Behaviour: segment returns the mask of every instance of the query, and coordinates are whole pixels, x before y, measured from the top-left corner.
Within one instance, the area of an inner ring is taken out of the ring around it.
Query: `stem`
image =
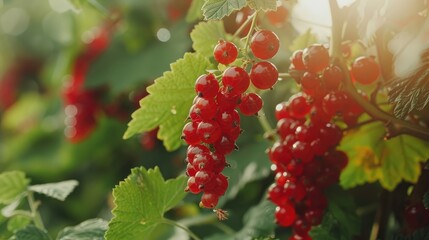
[[[33,219],[35,226],[41,229],[45,230],[45,228],[39,212],[37,211],[38,207],[40,204],[40,202],[34,200],[33,192],[29,191],[28,190],[28,195],[27,195],[29,206],[31,210],[31,215]]]
[[[186,232],[192,239],[197,240],[201,240],[200,238],[187,227],[175,221],[168,219],[165,218],[161,220],[161,223],[165,223],[176,227],[180,228]]]
[[[251,25],[248,33],[246,37],[245,36],[246,40],[243,51],[245,52],[243,53],[247,56],[248,49],[251,35],[255,27],[258,14],[258,11],[256,11],[253,16]]]
[[[350,130],[359,128],[365,125],[373,123],[377,121],[378,120],[372,119],[368,119],[368,120],[361,122],[353,126],[349,127],[346,128],[341,131],[344,131],[345,132]]]
[[[338,63],[344,73],[345,79],[343,86],[344,90],[374,119],[385,123],[386,131],[386,140],[402,134],[409,134],[427,141],[429,141],[429,130],[420,126],[397,118],[381,110],[369,102],[358,93],[348,73],[348,69],[341,53],[342,28],[344,22],[342,13],[336,0],[329,0],[330,8],[331,8],[332,24],[331,56],[339,60]]]
[[[247,20],[237,29],[233,35],[234,38],[238,36],[250,22],[254,20],[253,19],[254,15],[256,15],[256,12],[254,13],[247,18],[249,19],[245,19]]]
[[[269,122],[266,116],[265,112],[262,107],[262,109],[258,112],[258,120],[263,129],[265,133],[270,133],[274,132],[274,131]]]
[[[288,78],[292,76],[288,73],[279,73],[279,78]]]

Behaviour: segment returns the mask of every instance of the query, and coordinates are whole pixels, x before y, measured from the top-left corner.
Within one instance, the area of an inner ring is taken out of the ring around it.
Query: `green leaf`
[[[425,193],[423,197],[423,203],[426,209],[429,209],[429,191]]]
[[[127,130],[124,135],[124,138],[129,138],[135,134],[151,130],[159,126],[158,138],[164,141],[165,148],[171,151],[179,148],[182,143],[180,137],[193,100],[195,96],[194,84],[196,79],[205,72],[210,65],[209,61],[201,55],[194,53],[186,53],[184,58],[180,59],[171,65],[171,71],[165,72],[163,76],[155,80],[155,83],[147,88],[149,94],[139,102],[141,107],[132,114],[133,119],[129,122]]]
[[[223,21],[209,21],[207,22],[201,22],[197,25],[195,27],[192,31],[190,35],[193,42],[192,46],[195,51],[200,54],[210,59],[213,55],[213,50],[217,43],[219,39],[226,39],[227,35],[224,29]]]
[[[114,217],[109,223],[109,228],[105,235],[106,239],[121,239],[125,240],[130,239],[139,239],[143,236],[147,239],[152,239],[150,236],[158,224],[165,222],[163,216],[166,211],[174,207],[184,198],[186,194],[184,190],[187,180],[185,176],[181,176],[175,179],[165,181],[158,167],[147,170],[142,167],[132,169],[132,173],[113,190],[114,202],[116,207],[112,211]]]
[[[374,123],[362,127],[357,131],[351,132],[344,137],[340,147],[343,150],[349,155],[349,163],[340,176],[340,184],[345,188],[350,188],[368,182],[374,182],[378,180],[385,189],[393,190],[400,181],[404,180],[410,182],[415,183],[420,175],[421,171],[420,163],[426,161],[429,157],[429,143],[407,135],[403,135],[387,140],[384,139],[385,132],[384,127],[381,123]]]
[[[27,227],[16,232],[13,239],[16,240],[49,240],[51,239],[47,232],[44,230],[40,229],[33,225],[28,225]]]
[[[23,228],[30,224],[32,219],[28,216],[19,215],[15,215],[8,220],[7,227],[8,231],[12,232],[16,232],[15,231]]]
[[[21,194],[25,192],[30,181],[30,180],[26,178],[24,173],[19,171],[9,171],[1,174],[0,175],[0,203],[3,204],[7,204],[11,203]]]
[[[104,240],[104,235],[108,228],[108,222],[103,219],[91,219],[83,222],[78,225],[71,227],[67,227],[62,230],[58,235],[57,240],[72,240],[76,239],[83,240]]]
[[[67,197],[74,189],[78,184],[78,181],[74,180],[66,180],[68,181],[64,181],[55,183],[50,183],[37,185],[33,185],[29,187],[29,190],[46,195],[47,196],[63,201],[67,198]]]
[[[249,209],[249,210],[244,216],[243,220],[244,224],[243,228],[234,235],[218,234],[207,238],[207,240],[224,240],[247,239],[273,239],[268,236],[272,236],[277,225],[275,224],[274,217],[275,205],[270,201],[263,199],[259,204]]]
[[[426,49],[422,56],[422,63],[414,69],[413,73],[406,77],[399,77],[395,78],[390,82],[389,95],[389,101],[395,104],[394,113],[396,117],[401,118],[405,118],[407,114],[414,110],[422,111],[428,105],[429,101],[429,49]]]
[[[249,7],[255,10],[271,11],[275,11],[277,8],[277,1],[275,0],[246,0]]]
[[[202,8],[204,4],[204,1],[200,1],[192,1],[191,5],[187,13],[186,17],[186,21],[188,22],[192,22],[198,20],[200,20],[203,16],[202,12]]]
[[[310,27],[307,31],[296,38],[294,39],[293,43],[289,46],[289,50],[292,52],[296,51],[297,50],[301,50],[307,47],[312,44],[317,42],[317,40],[316,36],[312,33]]]
[[[244,223],[244,227],[236,234],[234,239],[246,239],[253,238],[266,237],[273,234],[275,229],[277,225],[275,224],[274,217],[275,205],[270,201],[263,199],[258,205],[251,208],[246,214],[243,219]]]
[[[226,16],[230,14],[235,10],[238,10],[242,8],[246,5],[246,0],[205,0],[205,2],[202,8],[203,12],[203,14],[206,20],[217,19],[221,19]]]
[[[321,224],[311,229],[310,235],[313,239],[328,240],[344,240],[353,239],[355,235],[360,234],[360,222],[355,210],[356,206],[351,195],[339,187],[337,186],[331,186],[325,193],[328,200],[328,207]]]
[[[153,41],[146,46],[138,50],[132,52],[126,48],[125,44],[119,40],[114,41],[112,46],[95,61],[90,68],[85,83],[87,87],[94,87],[108,85],[113,93],[117,94],[127,90],[131,90],[145,81],[154,79],[168,69],[170,63],[181,57],[189,48],[190,44],[188,28],[187,24],[182,22],[170,28],[171,38],[168,42]]]

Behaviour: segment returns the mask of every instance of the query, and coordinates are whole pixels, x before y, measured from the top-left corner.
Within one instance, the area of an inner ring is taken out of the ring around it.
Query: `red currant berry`
[[[317,74],[310,72],[305,72],[302,77],[301,80],[301,85],[304,92],[309,95],[312,96],[318,91],[320,90],[321,84],[320,85],[321,80]]]
[[[239,104],[239,108],[242,114],[246,116],[256,115],[261,109],[263,105],[263,101],[261,97],[258,94],[254,93],[246,93],[248,94],[244,94],[241,98],[241,103]]]
[[[190,178],[189,176],[187,183],[187,188],[186,186],[185,191],[189,191],[195,194],[197,194],[201,192],[201,190],[200,185],[196,183],[195,179],[196,178],[191,176]]]
[[[280,226],[287,227],[292,225],[296,219],[296,213],[294,208],[290,205],[285,205],[281,207],[276,207],[275,213],[275,217],[277,221],[277,222]]]
[[[199,97],[202,97],[208,99],[213,98],[217,95],[219,88],[219,84],[214,74],[210,73],[209,74],[205,74],[200,76],[196,81],[195,86],[195,90]]]
[[[278,78],[278,71],[274,64],[270,63],[272,62],[262,61],[264,62],[259,62],[253,65],[253,66],[250,73],[250,79],[252,83],[256,88],[264,90],[265,89],[270,89],[276,82]]]
[[[220,126],[217,121],[211,120],[206,120],[208,121],[203,121],[198,124],[197,130],[197,134],[201,141],[206,143],[211,144],[215,142],[219,139],[220,139],[222,132]]]
[[[213,193],[216,195],[220,196],[224,195],[227,189],[228,185],[228,180],[226,176],[222,174],[219,174],[215,176],[212,181],[211,181],[204,186],[204,192]]]
[[[302,56],[304,65],[305,65],[307,70],[311,72],[315,72],[316,73],[321,71],[326,68],[329,64],[329,55],[328,51],[323,45],[319,44],[314,44],[303,50]]]
[[[289,107],[289,106],[287,102],[280,102],[282,103],[278,103],[275,108],[275,116],[277,120],[280,120],[284,118],[290,118]]]
[[[293,69],[298,70],[305,70],[306,67],[305,66],[302,58],[303,50],[296,50],[292,55],[290,59],[292,66],[293,64]]]
[[[328,90],[336,90],[338,89],[340,84],[344,81],[345,77],[340,67],[339,67],[335,65],[332,65],[324,69],[324,71],[322,77],[324,81],[325,87]]]
[[[201,198],[200,207],[208,208],[210,209],[214,208],[217,204],[219,199],[219,195],[217,195],[214,193],[212,193],[204,192]]]
[[[305,117],[306,115],[310,113],[311,107],[310,103],[308,103],[306,96],[303,94],[298,93],[298,94],[293,95],[289,100],[289,104],[290,114],[292,117],[300,119]]]
[[[231,42],[222,40],[219,40],[218,44],[215,46],[214,51],[214,57],[218,62],[222,64],[227,65],[235,61],[238,55],[238,50],[235,44]]]
[[[228,67],[230,68],[226,69],[223,75],[222,80],[223,85],[226,89],[229,94],[235,95],[239,95],[245,92],[250,85],[250,78],[248,74],[243,68],[237,67]]]
[[[192,122],[188,122],[184,127],[182,131],[182,136],[181,138],[186,141],[187,144],[192,145],[198,144],[200,143],[200,139],[197,134],[197,131],[198,123]]]
[[[354,80],[354,81],[367,85],[372,83],[377,80],[380,74],[380,70],[378,65],[374,59],[374,58],[370,57],[366,57],[362,56],[363,57],[358,57],[353,63],[351,69],[351,73]]]
[[[250,46],[251,50],[255,57],[265,60],[272,58],[278,51],[279,47],[279,39],[275,33],[269,30],[260,30],[254,34],[251,40]]]

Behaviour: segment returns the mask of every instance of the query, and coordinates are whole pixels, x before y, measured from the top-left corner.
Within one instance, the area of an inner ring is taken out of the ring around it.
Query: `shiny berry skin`
[[[271,63],[271,62],[265,61],[264,61],[254,64],[250,72],[250,79],[252,83],[256,88],[261,89],[263,90],[272,88],[272,87],[276,82],[278,78],[278,71],[274,64]]]
[[[281,226],[286,227],[291,226],[294,222],[296,218],[296,214],[295,209],[290,205],[288,204],[281,207],[276,207],[275,212],[275,216],[277,223]]]
[[[250,78],[248,74],[243,68],[237,67],[229,67],[229,68],[225,70],[222,79],[223,86],[227,89],[224,89],[230,94],[234,96],[235,95],[239,95],[243,93],[247,90],[250,85]]]
[[[238,55],[238,50],[235,44],[231,42],[222,40],[219,40],[218,44],[215,46],[214,51],[214,57],[218,62],[222,64],[227,65],[235,61]]]
[[[324,81],[324,85],[327,90],[337,90],[342,82],[344,81],[345,77],[340,67],[339,67],[335,65],[332,65],[324,69],[324,71],[322,77]]]
[[[290,59],[292,66],[293,64],[293,69],[298,70],[305,70],[306,67],[305,66],[302,58],[303,50],[296,50],[292,55]]]
[[[303,118],[309,113],[311,109],[311,105],[307,102],[307,99],[305,95],[299,93],[294,95],[289,99],[289,101],[290,115],[295,118],[299,118],[297,119]]]
[[[187,186],[185,190],[186,191],[190,191],[192,193],[197,194],[201,192],[201,187],[200,189],[199,183],[198,185],[195,181],[195,177],[191,177],[193,176],[189,177],[187,182]]]
[[[200,143],[200,139],[197,134],[197,130],[198,124],[194,122],[189,122],[187,123],[186,123],[182,131],[182,138],[187,144],[192,145],[198,144]]]
[[[362,56],[363,57],[358,57],[353,63],[351,69],[351,74],[354,80],[355,81],[360,83],[366,85],[370,84],[377,80],[380,75],[380,71],[379,66],[374,59],[375,58]]]
[[[198,124],[197,130],[197,134],[201,141],[206,143],[211,144],[215,142],[219,139],[220,139],[222,132],[219,124],[215,121],[211,120],[206,120],[208,121],[203,121]]]
[[[205,74],[200,76],[196,81],[195,86],[195,90],[199,97],[202,97],[208,99],[213,98],[217,95],[219,88],[219,84],[214,74],[210,73],[209,74]]]
[[[212,193],[216,195],[220,196],[224,195],[227,189],[228,185],[228,180],[226,176],[222,174],[217,174],[212,180],[204,186],[204,192]]]
[[[219,195],[217,195],[214,193],[204,192],[201,198],[200,207],[208,208],[210,209],[214,208],[217,204],[219,199]]]
[[[302,76],[301,80],[301,84],[303,91],[307,94],[311,96],[315,94],[318,91],[320,91],[321,84],[321,80],[317,74],[310,72],[305,72]]]
[[[279,49],[279,39],[277,35],[273,32],[269,30],[260,30],[254,34],[251,40],[250,47],[252,52],[255,57],[265,60],[272,58],[278,51]]]
[[[239,108],[242,114],[246,116],[256,115],[261,109],[263,105],[263,101],[262,99],[258,94],[254,93],[248,93],[243,95],[241,99],[241,103],[239,104]]]
[[[322,103],[323,110],[330,116],[333,116],[341,112],[346,106],[345,105],[347,97],[347,95],[342,91],[333,91],[331,92],[330,92],[323,98]]]
[[[323,45],[319,44],[314,44],[304,49],[302,56],[303,62],[306,67],[307,70],[311,72],[315,72],[316,73],[321,71],[326,68],[329,64],[329,55],[328,51]]]
[[[282,103],[278,103],[275,107],[275,116],[277,120],[279,120],[285,118],[289,118],[290,116],[289,110],[289,106],[287,102],[280,102]]]

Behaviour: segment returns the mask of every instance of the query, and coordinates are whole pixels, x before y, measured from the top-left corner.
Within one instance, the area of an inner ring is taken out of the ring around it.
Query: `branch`
[[[338,63],[344,73],[345,79],[343,86],[344,90],[374,119],[385,123],[386,131],[386,140],[402,134],[406,134],[414,136],[424,140],[429,141],[429,131],[428,129],[397,118],[381,110],[369,102],[358,93],[348,73],[348,68],[341,53],[342,29],[343,31],[344,16],[336,0],[329,0],[330,8],[331,8],[332,24],[331,55],[334,58],[339,60]]]

